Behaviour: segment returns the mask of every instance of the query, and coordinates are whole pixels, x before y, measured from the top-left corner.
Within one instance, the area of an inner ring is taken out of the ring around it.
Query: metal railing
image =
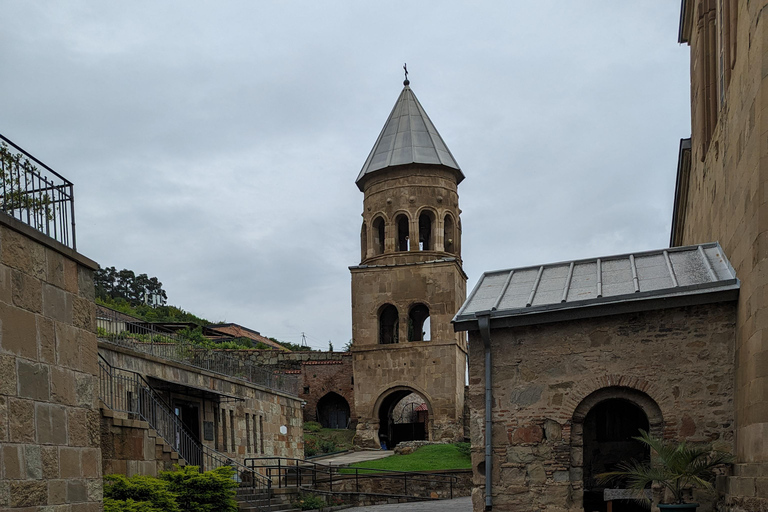
[[[115,411],[135,414],[157,432],[162,439],[183,458],[187,464],[197,466],[202,470],[209,470],[228,465],[236,470],[235,477],[241,488],[251,489],[253,493],[260,492],[270,493],[272,485],[271,479],[261,474],[201,443],[191,434],[173,410],[139,373],[113,366],[99,354],[99,398],[105,406]]]
[[[356,467],[346,467],[327,465],[307,460],[282,457],[258,457],[245,459],[245,465],[254,472],[266,475],[277,488],[291,487],[316,489],[331,493],[360,494],[375,494],[383,496],[424,500],[437,499],[432,497],[430,490],[440,486],[446,491],[449,498],[453,498],[453,493],[459,479],[453,475],[437,473],[412,472]],[[361,490],[361,481],[389,481],[386,485],[390,492],[373,492],[369,490]],[[426,490],[419,494],[419,488]]]
[[[190,365],[201,369],[239,379],[289,394],[297,396],[299,391],[299,381],[297,376],[278,373],[266,368],[260,367],[249,361],[238,358],[222,350],[213,349],[198,345],[172,333],[162,332],[138,320],[134,322],[127,320],[125,315],[102,306],[97,316],[98,337],[107,342],[157,357]]]
[[[74,200],[73,184],[36,158],[4,136],[0,133],[0,210],[76,251]]]

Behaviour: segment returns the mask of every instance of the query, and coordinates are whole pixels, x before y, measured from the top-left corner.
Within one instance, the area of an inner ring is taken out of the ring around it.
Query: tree
[[[116,300],[123,299],[132,307],[147,304],[154,307],[166,305],[167,295],[157,277],[150,277],[146,274],[136,275],[134,271],[127,269],[117,271],[115,267],[106,267],[96,271],[94,275],[94,282],[97,297],[104,300]]]

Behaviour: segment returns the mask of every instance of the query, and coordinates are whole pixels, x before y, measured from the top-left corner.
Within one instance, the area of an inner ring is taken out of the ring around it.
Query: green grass
[[[320,425],[316,423],[310,427],[312,431],[304,431],[305,453],[308,447],[313,447],[316,453],[306,453],[307,456],[339,451],[345,451],[353,448],[353,440],[355,433],[355,429],[331,429],[325,428],[315,429],[314,425]]]
[[[421,447],[411,454],[407,455],[394,455],[381,459],[353,464],[350,468],[360,467],[358,468],[404,471],[424,471],[458,469],[471,469],[470,455],[463,453],[456,445],[447,444],[443,445],[430,445]],[[353,472],[347,469],[341,472]]]

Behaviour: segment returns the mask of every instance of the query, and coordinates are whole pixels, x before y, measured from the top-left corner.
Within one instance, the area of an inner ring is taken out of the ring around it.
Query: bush
[[[168,483],[153,477],[141,475],[135,475],[129,479],[122,475],[105,475],[104,497],[105,512],[180,512],[176,499],[176,494],[169,489]]]
[[[311,510],[320,509],[326,506],[325,500],[321,497],[317,496],[313,494],[301,494],[299,500],[293,504],[302,510]]]
[[[176,466],[174,471],[165,471],[160,473],[159,478],[167,482],[169,489],[177,495],[177,504],[186,512],[238,512],[238,505],[234,498],[235,494],[234,488],[239,485],[233,479],[235,469],[225,466],[206,472],[200,473],[197,466],[187,466],[183,468]]]
[[[321,453],[331,453],[337,451],[337,447],[336,443],[332,440],[328,439],[329,440],[322,440],[319,445]]]
[[[321,424],[317,422],[310,421],[304,423],[304,430],[311,432],[318,432],[322,429],[322,425]]]
[[[310,457],[316,455],[318,452],[317,442],[315,438],[305,439],[304,446],[304,453],[305,457]]]

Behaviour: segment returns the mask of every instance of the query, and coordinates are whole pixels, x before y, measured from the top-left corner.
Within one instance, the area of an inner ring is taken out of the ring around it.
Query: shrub
[[[200,473],[197,466],[187,466],[183,468],[176,466],[174,471],[165,471],[160,473],[159,478],[168,483],[168,488],[177,495],[177,504],[186,512],[238,512],[238,505],[234,498],[235,494],[234,488],[238,485],[233,479],[236,470],[227,465],[207,472]]]
[[[320,509],[326,506],[325,500],[321,497],[317,496],[313,494],[301,494],[299,500],[293,504],[302,510],[311,510]]]
[[[105,482],[104,491],[105,512],[180,512],[176,499],[176,494],[169,489],[168,483],[153,477],[141,475],[135,475],[129,479],[122,475],[108,475],[103,478]]]
[[[320,442],[319,446],[321,453],[331,453],[337,450],[337,446],[334,440],[327,439]]]
[[[311,432],[318,432],[322,429],[322,425],[320,423],[312,421],[309,421],[304,423],[304,430]]]

